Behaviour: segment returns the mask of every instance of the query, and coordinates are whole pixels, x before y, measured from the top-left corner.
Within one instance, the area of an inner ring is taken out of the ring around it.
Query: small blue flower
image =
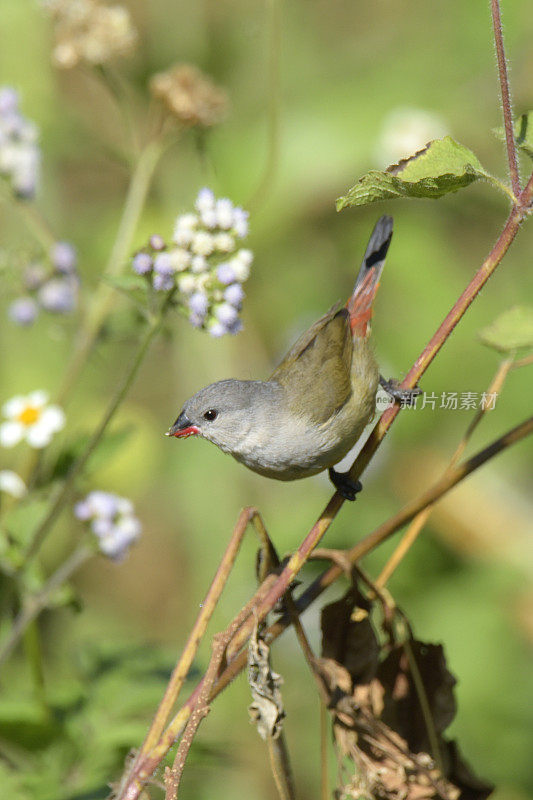
[[[104,554],[116,561],[122,560],[127,554],[129,548],[134,541],[139,538],[141,531],[141,524],[135,516],[131,501],[108,492],[98,491],[92,491],[84,499],[75,505],[74,514],[79,520],[90,523],[91,529],[97,538],[100,551]]]
[[[236,308],[228,303],[223,303],[215,309],[215,315],[219,322],[223,324],[226,328],[234,324],[238,318],[238,312]]]
[[[38,298],[41,305],[45,310],[54,313],[69,313],[75,309],[77,301],[77,284],[71,280],[57,278],[53,278],[41,286],[38,293]]]
[[[163,274],[158,272],[153,275],[153,288],[157,291],[170,291],[174,286],[174,279],[172,274]]]
[[[75,271],[77,263],[77,255],[76,250],[73,245],[68,242],[60,241],[55,244],[51,250],[50,256],[52,263],[59,272],[64,273],[71,273]]]
[[[172,275],[175,271],[172,259],[169,253],[163,252],[159,253],[155,256],[153,264],[155,272],[161,275],[167,276]]]
[[[224,298],[226,302],[235,307],[239,309],[243,300],[245,296],[242,286],[238,283],[233,283],[226,288],[224,292]]]
[[[216,274],[218,279],[222,284],[227,285],[234,283],[236,280],[236,276],[234,267],[231,262],[222,262],[217,268]]]
[[[209,305],[208,297],[204,292],[196,291],[190,296],[188,303],[190,309],[196,316],[200,317],[204,317],[207,312]]]
[[[143,252],[139,252],[133,257],[132,262],[132,267],[135,272],[140,275],[143,275],[151,271],[153,264],[151,256],[147,253]]]
[[[189,321],[193,327],[197,328],[201,328],[205,321],[205,315],[200,316],[192,312],[191,312],[189,316]]]
[[[24,296],[17,299],[9,306],[8,313],[9,316],[12,321],[21,326],[29,326],[33,324],[38,314],[38,305],[32,297]]]
[[[165,243],[162,237],[157,234],[153,234],[150,239],[149,242],[152,249],[158,251],[165,249]]]
[[[241,319],[237,318],[234,323],[230,324],[227,329],[228,331],[231,335],[235,335],[239,333],[243,328],[243,324]]]
[[[248,221],[249,213],[241,208],[236,206],[233,213],[233,229],[239,238],[245,238],[248,234]]]
[[[208,330],[209,334],[215,338],[219,338],[223,336],[228,333],[227,329],[224,325],[217,321],[213,319],[208,326]]]

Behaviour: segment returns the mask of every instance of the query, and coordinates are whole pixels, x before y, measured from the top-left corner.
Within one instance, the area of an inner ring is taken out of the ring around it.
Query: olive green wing
[[[353,346],[349,323],[349,314],[345,308],[339,309],[337,304],[304,333],[297,341],[274,372],[270,379],[279,383],[286,391],[287,401],[292,412],[316,424],[320,424],[328,420],[349,398],[352,390],[350,377]]]

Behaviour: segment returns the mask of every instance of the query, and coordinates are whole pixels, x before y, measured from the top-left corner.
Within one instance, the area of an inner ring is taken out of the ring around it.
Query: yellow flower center
[[[18,415],[17,420],[23,424],[29,426],[35,424],[38,420],[41,415],[42,409],[30,406],[28,406]]]

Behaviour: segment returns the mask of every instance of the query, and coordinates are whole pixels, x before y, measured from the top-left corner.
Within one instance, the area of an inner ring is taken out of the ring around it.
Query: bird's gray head
[[[247,436],[253,427],[273,413],[273,394],[280,390],[277,385],[260,381],[243,381],[231,379],[214,383],[201,390],[187,400],[174,424],[166,435],[183,438],[193,435],[199,435],[211,441],[226,452],[234,452],[243,438]]]

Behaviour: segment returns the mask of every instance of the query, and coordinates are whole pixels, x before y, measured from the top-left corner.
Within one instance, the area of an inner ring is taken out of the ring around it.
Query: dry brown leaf
[[[329,696],[329,706],[333,713],[333,733],[339,761],[338,800],[373,798],[377,800],[486,800],[494,787],[475,776],[459,755],[456,743],[445,740],[442,734],[455,716],[456,706],[453,690],[456,680],[448,670],[442,646],[412,640],[398,644],[391,650],[387,644],[380,653],[377,635],[373,626],[372,605],[354,585],[341,600],[326,607],[322,613],[323,657],[316,662]],[[354,622],[354,609],[362,609],[366,613],[357,615],[358,621]],[[431,745],[436,745],[437,754],[430,755]]]

